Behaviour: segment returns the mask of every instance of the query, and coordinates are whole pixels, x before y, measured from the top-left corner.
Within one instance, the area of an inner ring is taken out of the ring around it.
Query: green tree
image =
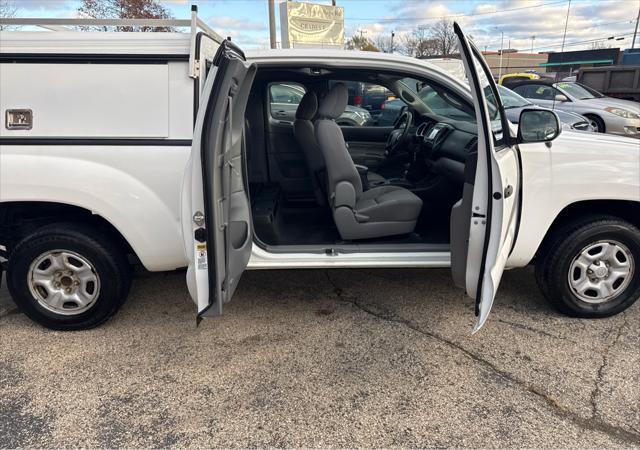
[[[361,35],[356,34],[349,39],[345,44],[345,48],[349,50],[354,50],[371,51],[378,52],[379,50],[369,39]]]

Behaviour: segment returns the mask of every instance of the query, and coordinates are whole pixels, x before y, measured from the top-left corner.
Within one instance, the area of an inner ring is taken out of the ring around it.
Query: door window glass
[[[295,114],[298,106],[302,98],[306,92],[305,87],[296,83],[283,83],[272,83],[269,87],[269,104],[271,117],[277,120],[294,122]]]
[[[472,61],[475,66],[479,81],[479,87],[483,92],[489,114],[489,118],[494,140],[494,144],[497,151],[504,143],[503,123],[507,120],[503,121],[501,105],[501,99],[495,84],[492,79],[492,75],[486,72],[481,62],[474,52],[472,56]]]
[[[554,100],[556,90],[551,86],[539,84],[532,84],[520,86],[513,90],[527,98],[535,100]]]
[[[336,121],[339,125],[354,126],[392,126],[406,104],[403,100],[396,98],[395,94],[384,86],[366,82],[333,80],[329,82],[329,89],[336,83],[342,83],[346,85],[348,92],[348,104],[344,112]]]

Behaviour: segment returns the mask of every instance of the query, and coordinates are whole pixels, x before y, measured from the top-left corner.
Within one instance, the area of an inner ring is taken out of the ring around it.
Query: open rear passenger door
[[[458,285],[465,288],[468,295],[476,300],[476,321],[474,332],[478,331],[488,318],[507,259],[515,242],[520,214],[521,168],[519,151],[511,134],[498,91],[490,70],[479,51],[466,37],[458,25],[453,24],[473,97],[478,128],[477,159],[475,166],[473,158],[469,158],[466,165],[463,198],[453,207],[451,215],[451,263],[454,280]]]
[[[197,116],[192,145],[191,157],[187,166],[183,183],[181,214],[185,250],[188,261],[187,282],[190,293],[197,305],[198,317],[221,315],[223,304],[230,300],[251,255],[252,233],[249,198],[245,182],[243,133],[245,109],[256,69],[255,65],[246,62],[243,52],[230,41],[223,41],[213,61],[213,65],[202,92],[201,106]]]

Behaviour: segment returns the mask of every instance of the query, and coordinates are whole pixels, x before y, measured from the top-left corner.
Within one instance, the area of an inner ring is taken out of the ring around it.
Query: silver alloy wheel
[[[590,117],[586,118],[588,119],[589,123],[593,129],[592,132],[600,132],[600,130],[599,121]]]
[[[27,277],[30,292],[42,307],[57,314],[66,315],[75,315],[83,313],[93,306],[100,293],[100,279],[94,267],[87,259],[76,253],[68,250],[52,250],[44,253],[34,260],[30,266]]]
[[[617,241],[604,240],[590,244],[582,249],[574,258],[570,266],[568,276],[569,285],[574,294],[582,301],[593,304],[604,303],[617,297],[628,287],[634,275],[635,265],[632,253],[625,245]]]

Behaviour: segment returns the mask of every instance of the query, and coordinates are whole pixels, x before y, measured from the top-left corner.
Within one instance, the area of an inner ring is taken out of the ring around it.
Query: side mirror
[[[566,95],[562,94],[556,94],[555,97],[555,101],[561,102],[565,102],[569,101],[568,97]]]
[[[561,126],[559,118],[556,113],[550,110],[540,109],[525,109],[520,113],[517,139],[517,143],[549,142],[555,139],[561,133]]]

